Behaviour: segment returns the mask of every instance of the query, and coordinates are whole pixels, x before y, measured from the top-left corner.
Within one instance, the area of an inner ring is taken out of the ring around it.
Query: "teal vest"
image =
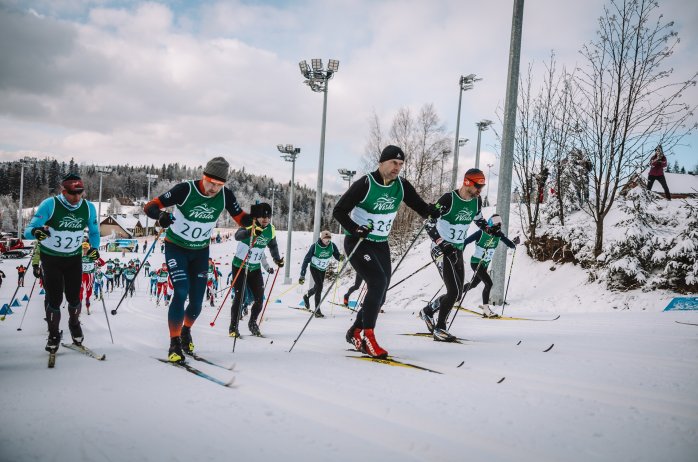
[[[261,263],[264,251],[268,244],[275,236],[275,227],[269,223],[257,237],[252,248],[249,252],[249,257],[247,257],[247,262],[249,271],[252,271],[261,269]],[[233,261],[233,265],[239,268],[243,266],[243,262],[247,256],[251,241],[256,238],[254,238],[251,236],[243,240],[239,241]]]
[[[471,263],[480,264],[486,268],[489,264],[499,243],[500,238],[488,234],[483,231],[480,238],[476,244],[474,252],[471,258]]]
[[[450,210],[439,218],[436,223],[436,228],[440,236],[445,240],[449,242],[457,249],[463,250],[464,246],[463,242],[466,239],[469,226],[475,217],[478,211],[478,201],[477,197],[467,200],[461,199],[455,190],[451,192],[452,200],[452,204]]]
[[[311,260],[310,265],[311,267],[324,272],[327,268],[333,255],[333,246],[331,242],[326,246],[322,246],[317,241],[314,245],[314,253]]]
[[[400,176],[389,185],[379,185],[370,173],[367,177],[369,180],[369,188],[365,198],[353,208],[350,215],[351,219],[360,226],[371,226],[372,230],[366,239],[370,241],[379,242],[386,241],[390,232],[394,220],[404,196],[404,191]],[[345,230],[345,234],[351,234],[349,231]]]
[[[207,247],[210,242],[210,235],[220,215],[225,208],[225,197],[223,187],[215,196],[209,197],[200,193],[194,181],[189,181],[190,191],[182,205],[175,205],[173,224],[167,229],[166,236],[167,240],[181,247],[191,249],[199,249]]]
[[[89,216],[89,209],[87,201],[83,199],[80,205],[76,210],[72,211],[65,207],[61,201],[56,197],[54,197],[54,210],[52,215],[46,223],[50,232],[50,236],[40,242],[40,251],[46,255],[61,256],[74,256],[80,254],[84,231],[88,224]]]

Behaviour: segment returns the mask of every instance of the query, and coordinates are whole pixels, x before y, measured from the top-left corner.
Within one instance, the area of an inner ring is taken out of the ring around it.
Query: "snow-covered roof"
[[[139,218],[132,215],[124,214],[118,215],[110,215],[123,229],[129,231],[134,229],[139,223],[141,227],[143,226]]]
[[[698,175],[671,173],[665,172],[665,176],[669,190],[673,194],[698,194]],[[656,180],[652,187],[652,191],[663,193],[663,188]],[[643,174],[646,181],[649,173],[649,169],[648,168]]]

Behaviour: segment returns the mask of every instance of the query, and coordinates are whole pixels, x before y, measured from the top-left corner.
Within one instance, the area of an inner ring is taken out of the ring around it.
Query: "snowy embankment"
[[[565,264],[550,272],[550,263],[533,263],[520,247],[515,259],[506,315],[545,319],[561,314],[555,322],[488,320],[460,311],[451,332],[467,340],[460,344],[437,343],[428,338],[399,335],[426,331],[416,313],[441,285],[435,268],[429,267],[390,292],[376,331],[379,342],[398,358],[443,373],[439,374],[354,360],[343,338],[354,313],[335,305],[324,304],[325,319],[314,319],[292,353],[287,352],[309,313],[288,308],[301,300],[301,288],[292,289],[274,303],[289,286],[282,286],[283,274],[279,276],[261,328],[266,338],[250,338],[243,322],[234,354],[227,330],[230,315],[227,302],[214,328],[209,325],[217,309],[206,305],[192,332],[199,353],[210,360],[236,368],[231,372],[191,360],[191,364],[224,381],[235,376],[235,388],[227,389],[153,359],[167,355],[167,309],[150,301],[145,277],[139,276],[135,297],[126,299],[116,316],[109,315],[115,343],[111,344],[101,303],[92,302],[91,315],[82,314],[86,345],[108,356],[103,363],[62,348],[54,370],[46,369],[45,332],[41,297],[35,295],[0,325],[0,460],[113,461],[273,460],[302,461],[346,460],[519,461],[661,460],[694,461],[698,448],[698,326],[679,325],[673,321],[698,322],[698,312],[660,312],[673,295],[663,292],[612,294],[599,284],[588,284],[582,269]],[[393,279],[397,281],[428,262],[428,242],[421,242],[410,252]],[[294,232],[291,277],[297,281],[300,262],[312,239],[311,233]],[[0,303],[5,303],[16,287],[15,260],[0,264],[7,277],[0,291]],[[212,245],[211,254],[222,263],[224,277],[229,271],[234,242]],[[337,302],[353,278],[349,276],[328,297]],[[121,296],[117,289],[105,298],[107,310],[114,308]],[[480,303],[479,287],[466,296],[466,307]],[[156,250],[151,263],[160,265],[165,257]],[[30,274],[20,294],[28,293],[34,278]],[[281,250],[286,248],[284,231],[276,234]],[[67,337],[67,312],[61,322]],[[22,331],[16,330],[26,309]]]

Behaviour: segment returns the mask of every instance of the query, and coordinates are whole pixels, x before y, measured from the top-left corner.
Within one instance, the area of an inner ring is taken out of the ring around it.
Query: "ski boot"
[[[304,294],[303,297],[303,302],[306,309],[310,310],[310,303],[309,298],[307,294]]]
[[[191,334],[191,327],[183,326],[181,332],[180,339],[181,337],[182,348],[185,353],[190,354],[194,353],[194,346]]]
[[[234,338],[240,338],[241,336],[237,327],[232,324],[229,327],[229,337]]]
[[[365,329],[364,332],[364,344],[363,342],[364,349],[363,351],[370,356],[375,358],[384,359],[389,356],[387,351],[381,347],[377,342],[375,338],[374,329]]]
[[[454,342],[458,339],[448,332],[448,331],[444,326],[443,328],[439,327],[435,327],[433,331],[433,337],[435,341],[446,342]]]
[[[419,317],[424,321],[430,333],[434,333],[434,326],[435,324],[433,316],[433,312],[429,303],[427,306],[422,309],[419,313]]]
[[[363,347],[363,340],[361,336],[361,331],[362,329],[352,326],[347,332],[345,337],[346,341],[352,345],[357,351],[362,351]]]
[[[343,304],[344,306],[348,306],[349,304],[349,295],[347,294],[345,294],[343,298]]]
[[[248,322],[248,327],[250,331],[251,334],[255,336],[262,337],[258,324],[252,319]]]
[[[55,334],[49,334],[45,348],[46,351],[50,353],[55,353],[58,349],[60,345],[61,335],[60,331],[59,333]]]
[[[74,345],[81,346],[84,339],[83,333],[82,331],[80,322],[78,320],[77,324],[69,324],[69,329]]]
[[[170,347],[168,353],[168,361],[172,362],[181,363],[185,363],[185,357],[184,353],[182,349],[182,342],[180,337],[172,337]]]
[[[483,311],[483,317],[490,318],[494,318],[500,316],[492,310],[493,305],[487,304],[479,305],[479,306]]]
[[[319,308],[317,308],[314,313],[314,316],[317,318],[322,318],[326,317],[324,315]]]

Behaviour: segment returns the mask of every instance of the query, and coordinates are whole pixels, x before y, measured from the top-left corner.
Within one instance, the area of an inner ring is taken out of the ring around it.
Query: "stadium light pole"
[[[477,142],[476,152],[475,167],[479,169],[480,159],[481,134],[481,132],[487,130],[489,126],[493,123],[491,120],[484,119],[479,122],[475,123],[478,129]]]
[[[519,69],[520,63],[524,0],[514,0],[507,81],[504,114],[501,153],[499,171],[497,210],[502,219],[502,231],[508,236],[511,199],[511,193],[516,117],[516,110],[518,95]],[[497,250],[491,263],[493,285],[490,297],[491,303],[500,304],[504,303],[504,291],[507,254],[504,245]]]
[[[291,246],[293,222],[293,203],[295,187],[295,163],[297,156],[301,153],[301,148],[296,148],[291,144],[284,145],[280,144],[276,147],[282,154],[282,158],[286,161],[292,163],[292,168],[291,189],[289,197],[288,225],[287,232],[287,242],[285,267],[284,284],[291,284],[290,270],[291,266]]]
[[[339,65],[339,61],[334,59],[329,59],[326,70],[323,66],[322,59],[314,58],[310,60],[312,68],[307,64],[306,60],[299,61],[299,66],[301,74],[305,77],[304,83],[308,85],[313,92],[322,92],[324,96],[323,101],[323,106],[321,136],[318,170],[318,174],[314,215],[314,241],[318,240],[320,232],[322,209],[322,196],[325,142],[326,120],[327,106],[328,82],[338,70]]]
[[[463,91],[471,90],[474,86],[474,82],[482,80],[483,79],[477,78],[475,74],[468,74],[470,75],[460,77],[459,82],[459,99],[457,117],[453,165],[452,180],[451,189],[455,189],[458,175],[458,163],[460,139],[459,138],[459,130],[461,114],[462,97]]]
[[[102,198],[103,174],[109,174],[113,171],[111,167],[98,167],[97,171],[100,176],[99,190],[98,201],[98,227],[102,226],[101,225],[101,211]]]
[[[23,196],[24,174],[24,170],[26,165],[27,167],[29,163],[33,161],[33,159],[29,157],[25,157],[20,160],[21,171],[20,180],[19,206],[17,214],[17,222],[18,226],[17,237],[18,239],[22,239],[23,222]]]
[[[147,201],[150,201],[151,189],[151,180],[156,180],[159,176],[155,174],[146,174],[147,179],[148,183],[147,192]],[[149,233],[148,232],[148,216],[146,213],[145,229],[146,237]]]
[[[272,197],[272,205],[271,203],[272,209],[272,213],[270,223],[271,221],[272,227],[273,225],[274,207],[275,198],[275,194],[278,190],[279,188],[275,185],[271,187]]]
[[[356,171],[343,168],[339,168],[338,172],[342,178],[346,181],[348,181],[348,189],[351,185],[352,180],[355,175],[356,175]],[[341,223],[339,226],[339,231],[337,232],[341,233]]]

